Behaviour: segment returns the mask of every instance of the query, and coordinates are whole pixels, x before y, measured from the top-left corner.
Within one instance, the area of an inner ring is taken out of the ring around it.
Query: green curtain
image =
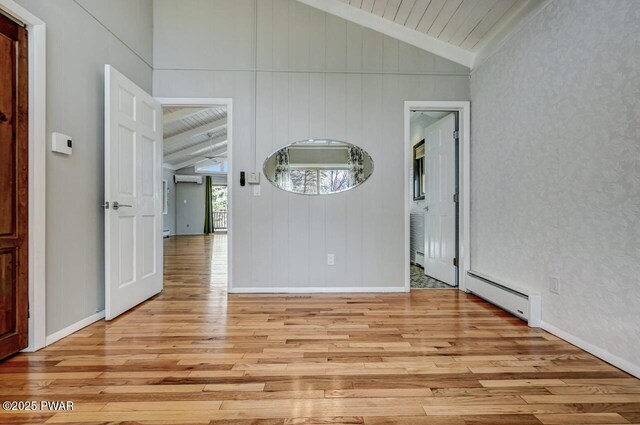
[[[212,200],[212,181],[210,176],[206,176],[206,189],[205,210],[204,233],[207,234],[213,233],[215,229],[214,222],[214,218]]]

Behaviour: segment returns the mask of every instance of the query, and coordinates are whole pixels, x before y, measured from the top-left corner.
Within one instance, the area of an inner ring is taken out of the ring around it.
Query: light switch
[[[55,152],[67,155],[72,155],[72,148],[73,142],[70,136],[59,133],[54,132],[52,135],[52,151]]]
[[[257,186],[253,186],[253,195],[257,197],[260,196],[261,196],[261,186],[259,185],[255,185]]]

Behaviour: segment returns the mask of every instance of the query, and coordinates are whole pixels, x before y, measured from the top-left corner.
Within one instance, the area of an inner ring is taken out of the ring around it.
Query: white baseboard
[[[283,293],[368,293],[404,293],[408,292],[406,287],[402,286],[396,287],[239,287],[229,288],[228,293],[254,293],[258,294]]]
[[[72,334],[104,318],[105,316],[105,311],[103,310],[93,315],[79,321],[69,326],[46,337],[46,344],[47,346],[52,344],[67,336]]]
[[[596,346],[550,324],[543,321],[541,323],[541,328],[550,333],[576,346],[614,366],[634,376],[640,378],[640,366],[632,363],[613,354],[602,348]]]

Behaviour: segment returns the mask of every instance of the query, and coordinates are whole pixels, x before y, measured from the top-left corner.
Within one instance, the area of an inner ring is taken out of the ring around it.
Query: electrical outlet
[[[331,266],[335,265],[335,255],[333,254],[328,254],[327,257],[327,265]]]
[[[558,294],[559,296],[560,290],[560,283],[558,278],[550,275],[549,280],[549,291],[554,294]]]

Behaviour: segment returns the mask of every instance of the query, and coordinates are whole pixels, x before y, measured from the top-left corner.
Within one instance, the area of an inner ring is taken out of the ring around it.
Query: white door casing
[[[454,138],[455,124],[455,114],[451,113],[425,129],[425,141],[426,151],[425,155],[426,179],[425,210],[425,262],[424,273],[452,286],[456,286],[456,268],[453,263],[456,253],[455,231],[456,221],[456,206],[454,201],[455,185],[455,142]]]
[[[162,147],[163,139],[161,118],[162,112],[160,103],[110,65],[105,65],[105,202],[109,204],[105,211],[105,318],[110,320],[158,293],[163,289],[162,244]]]

